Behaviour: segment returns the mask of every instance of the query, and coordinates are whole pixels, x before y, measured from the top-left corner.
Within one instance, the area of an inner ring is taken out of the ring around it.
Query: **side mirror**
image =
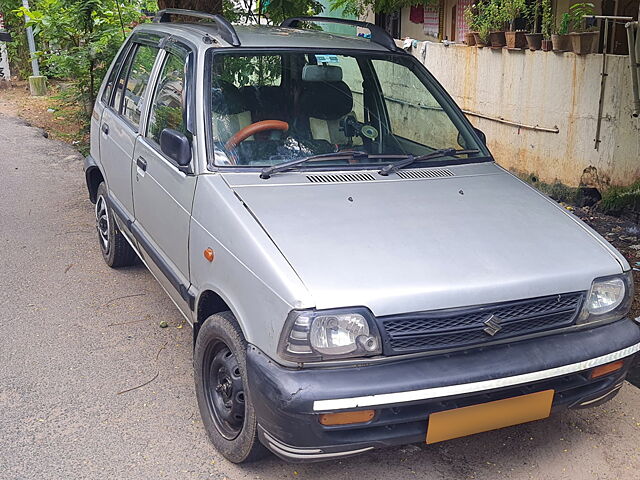
[[[188,166],[191,160],[191,145],[189,140],[182,132],[167,128],[160,133],[160,147],[163,153],[176,162],[180,167],[184,167]]]
[[[486,136],[484,132],[479,129],[474,127],[474,130],[484,145],[488,144],[487,143]]]

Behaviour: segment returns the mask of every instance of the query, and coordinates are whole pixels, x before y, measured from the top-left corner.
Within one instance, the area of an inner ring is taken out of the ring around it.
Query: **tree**
[[[391,13],[400,10],[401,8],[419,5],[434,5],[438,3],[438,0],[330,0],[330,5],[332,9],[342,8],[346,14],[361,16],[370,10],[376,13]]]
[[[158,9],[173,8],[177,8],[186,9],[205,12],[215,14],[223,14],[223,0],[158,0]]]

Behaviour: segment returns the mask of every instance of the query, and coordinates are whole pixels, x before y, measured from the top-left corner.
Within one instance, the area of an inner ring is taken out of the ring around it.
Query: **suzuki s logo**
[[[491,336],[493,336],[501,330],[502,328],[500,324],[501,319],[493,314],[483,323],[486,327],[482,330],[486,333]]]

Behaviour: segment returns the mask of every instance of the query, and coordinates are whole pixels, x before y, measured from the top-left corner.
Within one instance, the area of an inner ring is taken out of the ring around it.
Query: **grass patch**
[[[603,213],[617,216],[628,210],[640,212],[640,180],[627,187],[611,187],[602,194],[602,199],[599,204],[599,208]]]
[[[518,177],[558,202],[562,202],[573,205],[577,204],[579,192],[578,188],[569,187],[558,181],[550,184],[539,180],[539,178],[534,174],[530,174],[526,175],[522,174],[518,174]]]

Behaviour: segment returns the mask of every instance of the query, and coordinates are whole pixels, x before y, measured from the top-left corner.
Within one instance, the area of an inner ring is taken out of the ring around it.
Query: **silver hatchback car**
[[[381,447],[417,442],[431,443],[547,417],[556,410],[598,405],[616,395],[640,347],[640,328],[628,315],[634,288],[629,264],[610,244],[570,213],[497,165],[486,146],[484,135],[472,126],[439,83],[416,59],[397,48],[392,38],[374,25],[337,19],[294,18],[277,27],[230,25],[224,18],[190,11],[161,10],[153,24],[138,26],[124,44],[105,79],[92,115],[91,154],[86,160],[86,182],[95,209],[99,242],[105,261],[112,267],[127,266],[140,258],[193,326],[195,388],[204,426],[213,444],[233,463],[255,459],[267,449],[289,461],[316,461],[348,456]],[[350,37],[302,28],[312,22],[349,24],[358,36]],[[194,17],[195,22],[171,22],[175,15]]]

